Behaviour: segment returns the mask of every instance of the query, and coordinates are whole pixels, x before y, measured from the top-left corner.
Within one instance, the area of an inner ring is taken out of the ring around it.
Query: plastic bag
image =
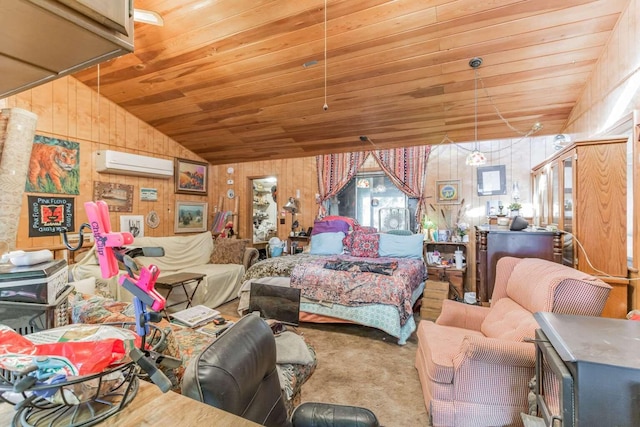
[[[137,336],[131,331],[106,325],[70,325],[65,327],[51,329],[26,336],[22,336],[6,326],[0,327],[0,368],[16,371],[21,371],[20,366],[15,366],[15,358],[2,357],[16,354],[38,356],[63,356],[76,368],[79,375],[87,375],[101,372],[111,365],[122,362],[127,356],[130,350],[136,343]]]

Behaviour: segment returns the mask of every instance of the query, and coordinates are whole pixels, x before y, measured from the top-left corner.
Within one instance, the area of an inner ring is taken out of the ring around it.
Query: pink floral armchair
[[[528,383],[534,377],[535,345],[523,340],[533,337],[538,325],[533,316],[534,312],[543,311],[579,315],[600,316],[611,287],[595,277],[566,266],[541,259],[504,257],[498,260],[495,285],[490,307],[470,305],[450,300],[444,300],[441,314],[435,322],[421,320],[417,329],[418,347],[415,365],[420,379],[426,407],[434,426],[503,426],[522,425],[520,413],[528,410]]]

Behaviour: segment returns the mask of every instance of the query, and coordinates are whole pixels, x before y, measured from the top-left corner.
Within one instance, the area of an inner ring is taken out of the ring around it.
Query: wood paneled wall
[[[441,227],[446,227],[446,222],[451,223],[451,217],[455,218],[460,207],[465,214],[464,221],[474,225],[486,223],[486,202],[494,200],[501,200],[505,207],[512,201],[513,184],[517,181],[520,193],[520,202],[523,206],[521,214],[528,217],[533,216],[533,209],[531,197],[531,167],[554,153],[552,136],[486,141],[479,143],[478,148],[487,156],[487,163],[483,166],[493,166],[504,165],[506,173],[506,195],[488,196],[478,195],[477,167],[466,166],[465,161],[467,156],[476,144],[446,144],[434,146],[429,159],[426,189],[427,203],[436,208],[435,212],[430,206],[426,214]],[[460,197],[464,202],[463,206],[457,205],[437,204],[436,182],[440,180],[460,180]],[[445,222],[441,210],[444,212]]]
[[[134,185],[133,212],[114,213],[110,214],[113,230],[119,230],[119,215],[145,215],[153,209],[160,215],[160,225],[153,230],[145,224],[145,235],[150,236],[174,235],[174,208],[176,200],[207,201],[207,197],[174,194],[174,180],[136,177],[108,174],[99,174],[95,169],[92,153],[100,149],[110,149],[166,159],[178,157],[198,160],[202,159],[100,95],[72,77],[65,77],[10,97],[0,100],[0,108],[21,108],[38,114],[37,134],[78,142],[80,146],[80,194],[75,197],[75,223],[76,229],[87,220],[83,204],[93,199],[93,181],[99,181]],[[56,247],[61,243],[60,236],[29,238],[27,196],[24,194],[16,248],[24,249]],[[140,187],[157,188],[158,201],[140,201]],[[51,194],[41,194],[46,197]]]
[[[212,193],[215,197],[214,209],[234,210],[236,201],[229,199],[226,195],[228,189],[233,189],[238,200],[238,237],[252,239],[252,203],[253,197],[250,182],[251,178],[273,176],[277,178],[277,192],[278,216],[285,219],[285,224],[278,223],[277,236],[284,240],[291,230],[292,214],[281,215],[282,207],[289,197],[295,197],[298,189],[300,193],[300,211],[297,216],[300,226],[299,230],[313,226],[313,222],[317,215],[318,211],[315,201],[315,196],[317,192],[317,178],[315,157],[305,157],[304,158],[262,161],[257,162],[237,163],[210,167],[212,184]],[[234,181],[233,185],[226,184],[230,179]],[[230,167],[234,170],[230,175],[227,171]],[[216,205],[222,200],[222,208]]]
[[[630,0],[626,10],[622,14],[614,31],[596,65],[595,69],[586,82],[585,89],[573,109],[563,132],[576,135],[575,140],[591,138],[606,134],[608,129],[622,118],[640,106],[640,51],[637,46],[640,35],[640,0]]]

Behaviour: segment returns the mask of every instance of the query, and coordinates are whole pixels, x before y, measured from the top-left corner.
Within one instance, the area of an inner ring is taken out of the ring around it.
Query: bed
[[[377,257],[373,258],[345,255],[320,255],[304,253],[300,254],[266,259],[255,264],[245,273],[239,294],[240,300],[238,310],[241,314],[249,307],[249,292],[252,281],[281,286],[289,286],[301,289],[300,321],[317,322],[344,322],[355,323],[379,329],[396,338],[401,346],[405,343],[417,327],[413,315],[413,305],[422,294],[426,277],[426,268],[423,260],[415,258]]]

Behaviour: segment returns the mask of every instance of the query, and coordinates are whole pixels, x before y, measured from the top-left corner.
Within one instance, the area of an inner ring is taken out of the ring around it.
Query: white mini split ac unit
[[[100,173],[106,173],[159,178],[167,179],[173,177],[174,165],[172,160],[168,160],[110,150],[99,150],[94,152],[96,170]]]

